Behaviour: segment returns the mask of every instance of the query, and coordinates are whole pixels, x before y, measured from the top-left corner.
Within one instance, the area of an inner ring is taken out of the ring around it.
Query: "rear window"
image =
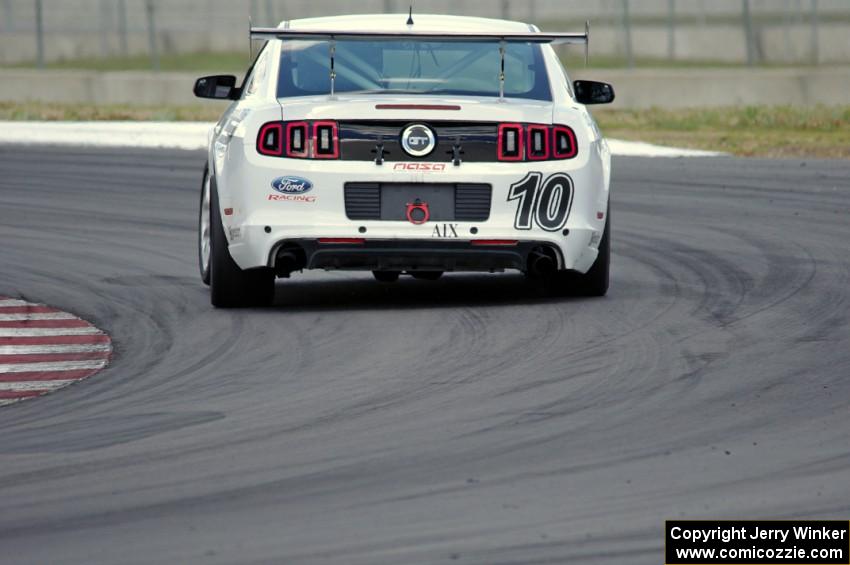
[[[500,64],[499,44],[491,42],[435,42],[378,40],[374,41],[337,41],[335,55],[335,93],[411,94],[498,96]],[[330,92],[330,44],[326,41],[285,41],[282,49],[278,91],[280,98],[326,94]],[[505,96],[550,101],[551,93],[540,46],[532,44],[506,44],[505,67]]]

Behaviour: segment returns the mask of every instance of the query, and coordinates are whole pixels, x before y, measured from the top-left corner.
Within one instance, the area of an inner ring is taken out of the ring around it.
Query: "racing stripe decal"
[[[107,366],[111,358],[112,346],[109,336],[88,322],[72,314],[47,306],[0,296],[0,407],[52,392],[80,381],[93,375]]]

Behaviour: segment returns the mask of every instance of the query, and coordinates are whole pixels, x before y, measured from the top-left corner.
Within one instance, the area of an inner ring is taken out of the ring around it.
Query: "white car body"
[[[608,213],[611,154],[587,108],[575,100],[572,84],[553,48],[546,43],[540,46],[551,91],[551,101],[492,96],[337,93],[278,99],[278,76],[284,40],[269,40],[247,79],[240,100],[235,100],[211,133],[209,147],[209,169],[218,193],[218,211],[228,243],[228,252],[240,269],[275,268],[281,247],[294,242],[310,242],[303,268],[398,268],[405,271],[415,270],[404,243],[418,242],[427,255],[430,243],[484,241],[480,249],[499,252],[484,245],[489,241],[528,252],[525,243],[551,248],[558,271],[587,272],[596,260]],[[376,120],[422,124],[450,122],[469,123],[565,124],[574,132],[577,155],[568,159],[512,162],[461,162],[456,166],[448,154],[440,164],[397,152],[381,164],[374,160],[297,159],[259,154],[257,137],[264,125],[275,121],[343,121]],[[427,221],[421,224],[406,220],[358,219],[348,218],[344,194],[346,183],[484,183],[492,186],[490,216],[484,221]],[[281,30],[331,30],[408,31],[404,15],[368,15],[295,20],[281,24]],[[518,22],[454,16],[414,15],[416,32],[535,32],[537,28]],[[345,254],[347,242],[396,242],[390,249],[379,250],[383,258],[391,257],[393,248],[408,254],[407,263],[350,264],[344,260],[313,261],[312,253],[321,251],[320,239]],[[540,186],[552,177],[550,210],[537,210],[530,204],[531,217],[519,218],[520,197],[511,194],[512,186],[538,173]],[[522,262],[476,261],[424,263],[432,269],[497,271],[506,268],[524,269],[528,256]],[[556,196],[564,201],[568,214],[562,224],[557,217],[545,228],[535,219],[539,214],[559,215],[552,203]],[[295,182],[279,180],[286,177],[297,177]]]

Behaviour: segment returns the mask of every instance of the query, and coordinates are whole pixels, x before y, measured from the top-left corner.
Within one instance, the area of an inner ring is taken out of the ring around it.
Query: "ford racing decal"
[[[295,176],[285,176],[274,179],[271,184],[272,188],[276,191],[285,194],[303,194],[312,190],[313,186],[312,182],[303,178]]]

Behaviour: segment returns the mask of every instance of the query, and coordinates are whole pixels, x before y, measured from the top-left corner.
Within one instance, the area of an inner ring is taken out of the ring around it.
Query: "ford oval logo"
[[[406,153],[414,157],[422,157],[426,156],[432,152],[436,145],[436,141],[434,133],[428,126],[421,124],[414,124],[405,128],[402,133],[401,138],[402,146]]]
[[[273,189],[278,192],[286,194],[302,194],[310,191],[313,187],[312,181],[296,176],[285,176],[274,179],[271,184]]]

